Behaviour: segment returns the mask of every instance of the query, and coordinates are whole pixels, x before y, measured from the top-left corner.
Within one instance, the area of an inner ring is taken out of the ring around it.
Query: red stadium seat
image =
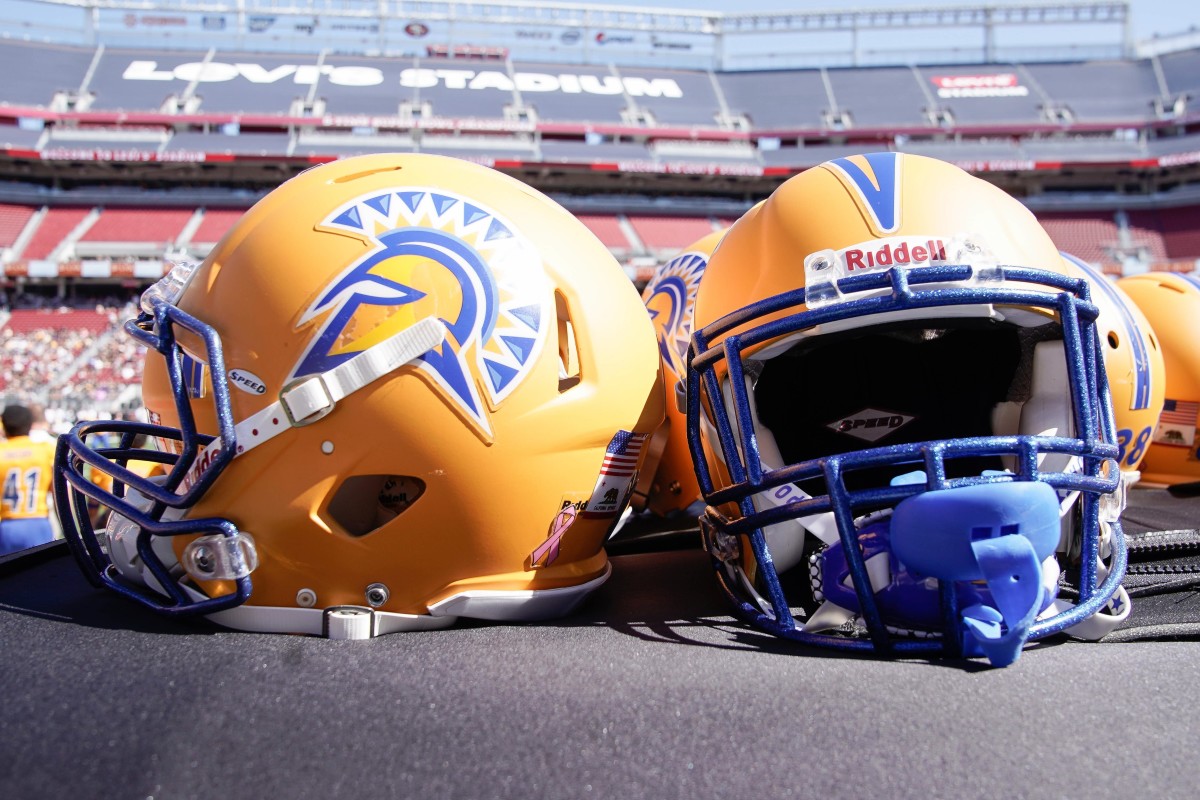
[[[11,247],[35,212],[35,208],[30,206],[0,203],[0,247]]]
[[[715,230],[712,221],[707,217],[653,216],[629,215],[629,221],[645,246],[650,250],[666,252],[673,251],[686,247]]]
[[[624,251],[631,249],[631,243],[620,226],[618,218],[614,215],[578,214],[577,218],[590,230],[596,235],[605,246],[613,250]]]
[[[1116,253],[1120,246],[1120,238],[1117,223],[1112,213],[1106,212],[1044,212],[1037,215],[1040,222],[1058,248],[1090,263],[1101,265],[1119,263]]]
[[[174,243],[194,212],[190,209],[152,208],[105,208],[95,223],[83,235],[80,240],[86,242],[137,242]]]
[[[50,207],[21,255],[26,260],[46,259],[75,229],[84,219],[91,210],[85,207]]]
[[[235,209],[213,208],[205,211],[201,222],[191,237],[191,242],[198,244],[214,244],[221,239],[224,235],[245,212],[245,209]]]

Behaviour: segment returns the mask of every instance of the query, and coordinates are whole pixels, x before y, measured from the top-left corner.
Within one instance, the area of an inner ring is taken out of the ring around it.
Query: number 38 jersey
[[[51,441],[38,441],[26,436],[19,436],[0,441],[0,475],[3,481],[2,498],[0,502],[0,518],[5,520],[44,517],[48,516],[47,496],[51,487],[55,444]]]

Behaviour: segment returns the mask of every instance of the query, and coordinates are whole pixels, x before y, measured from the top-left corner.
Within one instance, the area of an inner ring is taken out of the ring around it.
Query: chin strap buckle
[[[318,374],[304,378],[288,385],[280,393],[279,404],[291,426],[296,427],[311,424],[327,416],[335,407],[337,400],[325,382],[323,375]]]

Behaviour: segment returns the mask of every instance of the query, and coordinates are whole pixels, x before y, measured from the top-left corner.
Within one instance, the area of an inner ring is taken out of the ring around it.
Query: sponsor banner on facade
[[[371,115],[348,115],[326,114],[321,119],[321,126],[329,128],[372,128],[376,130],[406,130],[417,129],[437,131],[461,131],[511,133],[520,132],[533,132],[538,127],[530,120],[508,120],[497,118],[456,118],[434,117],[404,118],[397,116]]]
[[[206,161],[209,157],[206,153],[198,151],[175,151],[158,153],[153,151],[128,148],[50,148],[39,152],[37,156],[46,161],[57,161],[62,160],[75,161],[132,162],[178,162],[197,163]]]
[[[1008,97],[1023,97],[1029,94],[1028,87],[1021,85],[1019,78],[1015,73],[999,73],[948,75],[933,75],[930,80],[936,88],[938,97],[943,99],[960,98]]]
[[[1024,160],[1013,159],[1009,160],[958,160],[951,162],[964,170],[972,173],[1001,171],[1016,172],[1034,171],[1037,167],[1037,163],[1032,160]]]
[[[645,59],[649,64],[665,58],[698,58],[706,69],[717,55],[716,33],[597,27],[531,22],[488,22],[460,19],[451,24],[444,20],[403,15],[315,14],[284,6],[241,14],[225,13],[215,6],[198,10],[107,8],[94,9],[95,30],[103,43],[128,45],[147,35],[167,36],[203,50],[209,47],[236,48],[252,44],[277,50],[274,40],[314,52],[331,45],[369,44],[398,56],[424,55],[428,43],[467,48],[468,52],[508,51],[516,59],[542,60],[562,58],[573,63],[585,58],[599,63],[606,57]]]
[[[80,277],[89,278],[106,278],[111,276],[111,272],[112,262],[108,260],[92,259],[84,259],[78,262],[78,273]]]
[[[694,175],[727,175],[757,177],[764,175],[763,167],[754,165],[722,164],[690,163],[662,163],[646,160],[619,161],[614,165],[616,170],[622,172],[631,172]]]
[[[94,8],[97,32],[138,32],[149,35],[175,35],[193,33],[198,37],[203,34],[212,35],[231,31],[236,25],[236,16],[206,12],[187,12],[170,9],[155,9],[148,5],[145,10],[133,10],[121,8]]]
[[[4,276],[10,277],[51,278],[66,277],[96,279],[123,278],[133,278],[142,281],[156,281],[169,271],[170,265],[162,260],[139,260],[135,261],[100,259],[69,260],[61,262],[43,259],[37,260],[16,260],[4,266]]]
[[[1188,152],[1164,155],[1158,158],[1158,165],[1165,167],[1177,166],[1200,163],[1200,151],[1190,151]]]

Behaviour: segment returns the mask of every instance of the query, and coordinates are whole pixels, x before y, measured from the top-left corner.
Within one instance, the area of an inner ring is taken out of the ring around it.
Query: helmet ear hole
[[[579,384],[581,378],[578,348],[575,330],[571,320],[570,310],[565,297],[561,292],[555,291],[555,303],[557,312],[559,367],[559,393],[564,392]]]
[[[1107,335],[1107,340],[1109,347],[1115,350],[1119,348],[1120,344],[1120,339],[1115,331],[1110,331]]]
[[[382,475],[361,475],[347,478],[333,495],[328,505],[328,515],[351,536],[358,537],[366,536],[394,520],[417,501],[424,493],[425,483],[418,478],[410,476]]]

